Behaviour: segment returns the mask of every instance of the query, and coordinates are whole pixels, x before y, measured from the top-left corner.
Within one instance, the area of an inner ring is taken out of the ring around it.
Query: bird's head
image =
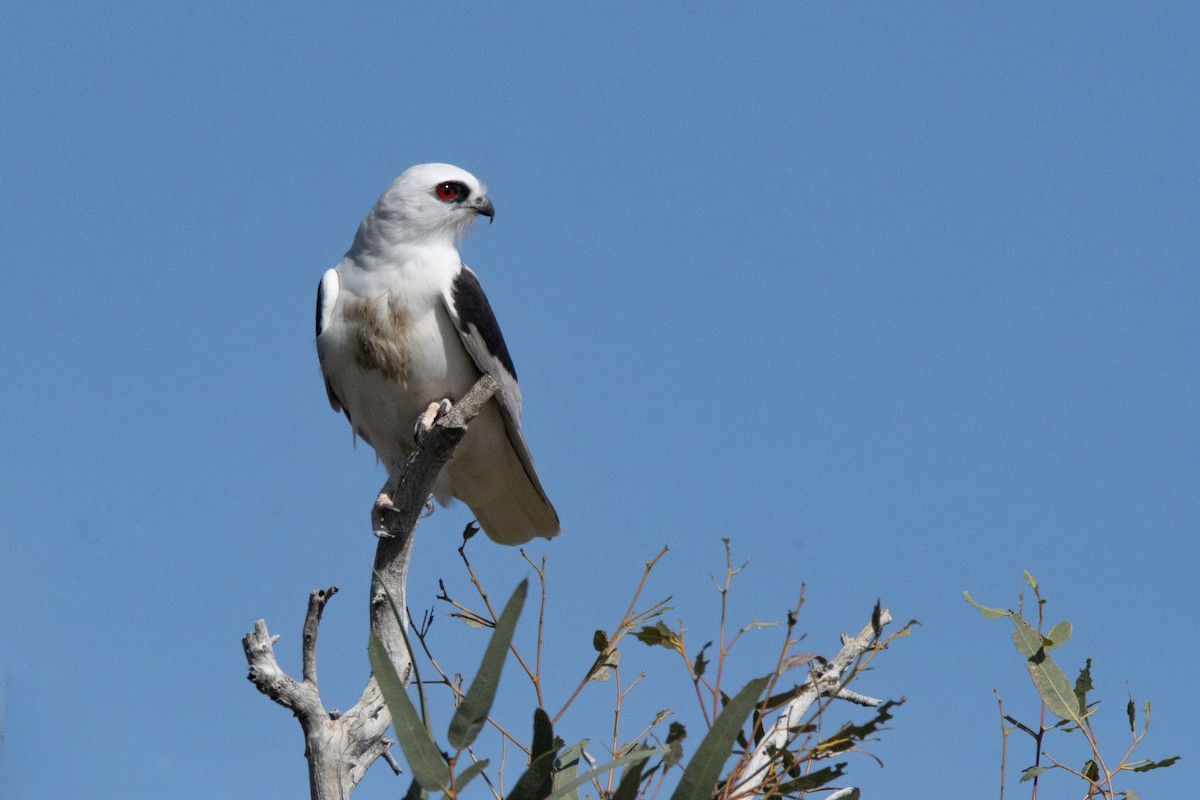
[[[479,215],[494,217],[493,204],[486,194],[486,188],[473,175],[453,165],[432,163],[412,166],[398,177],[383,194],[370,214],[378,233],[393,243],[412,242],[422,240],[447,238],[454,242],[462,241]]]

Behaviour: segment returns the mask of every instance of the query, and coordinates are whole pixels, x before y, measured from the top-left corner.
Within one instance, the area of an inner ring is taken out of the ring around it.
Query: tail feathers
[[[557,516],[552,507],[544,505],[533,514],[525,513],[529,511],[511,502],[500,508],[494,503],[486,507],[471,507],[481,528],[495,542],[506,545],[518,545],[523,544],[538,536],[549,539],[560,533],[560,528]]]
[[[470,428],[458,451],[446,469],[453,489],[453,495],[468,505],[485,533],[495,542],[507,545],[523,544],[536,537],[551,538],[560,533],[559,518],[536,477],[526,465],[528,457],[521,458],[493,407],[489,405]]]

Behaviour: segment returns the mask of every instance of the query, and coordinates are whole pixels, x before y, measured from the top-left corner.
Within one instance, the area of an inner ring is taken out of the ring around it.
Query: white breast
[[[413,447],[413,424],[429,403],[446,398],[457,400],[479,376],[442,304],[441,291],[428,270],[417,272],[413,280],[397,269],[386,275],[345,270],[338,268],[341,279],[340,292],[330,320],[319,341],[325,376],[350,417],[357,434],[370,444],[390,472],[396,470]]]

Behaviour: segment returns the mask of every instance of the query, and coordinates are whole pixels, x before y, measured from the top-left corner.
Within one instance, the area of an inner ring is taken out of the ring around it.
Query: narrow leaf
[[[840,762],[831,767],[819,769],[795,779],[779,785],[777,791],[781,794],[785,795],[816,790],[844,774],[844,768],[848,762]]]
[[[461,797],[461,793],[468,783],[482,772],[489,763],[489,759],[483,759],[469,765],[459,774],[455,776],[454,786],[455,790],[455,796]],[[448,792],[443,795],[444,800],[451,797]]]
[[[670,800],[689,800],[710,796],[723,767],[732,752],[734,741],[768,683],[769,677],[763,677],[751,681],[724,707],[697,748]]]
[[[1026,661],[1027,668],[1042,700],[1050,711],[1062,720],[1079,722],[1078,701],[1070,684],[1061,670],[1042,648]]]
[[[1074,689],[1074,693],[1077,699],[1080,719],[1087,714],[1087,693],[1094,689],[1090,673],[1091,663],[1091,658],[1086,659],[1085,667],[1081,669],[1076,681]]]
[[[1145,772],[1156,769],[1168,767],[1180,760],[1180,756],[1175,756],[1167,759],[1155,762],[1139,762],[1139,766],[1133,766],[1131,771],[1138,772]]]
[[[550,783],[555,755],[554,751],[544,753],[533,759],[525,772],[521,775],[513,789],[508,795],[506,800],[546,800],[552,796]]]
[[[645,761],[638,761],[627,767],[620,781],[616,790],[612,796],[612,800],[636,800],[639,790]]]
[[[583,764],[583,752],[589,740],[584,739],[566,748],[559,753],[554,770],[554,788],[556,793],[577,777],[579,770]],[[579,792],[575,791],[562,796],[568,800],[577,800]]]
[[[533,734],[531,749],[531,762],[526,771],[521,775],[507,800],[544,800],[551,795],[553,770],[558,749],[554,745],[554,736],[551,722],[546,712],[540,708],[536,708],[534,712]]]
[[[555,786],[553,793],[545,800],[565,800],[565,798],[576,796],[578,788],[598,777],[606,774],[620,766],[636,762],[645,761],[658,751],[652,750],[640,750],[624,755],[604,764],[589,770],[585,773],[560,786]]]
[[[1040,737],[1031,729],[1011,716],[1005,715],[1004,719],[1013,724],[1016,728],[1021,730],[1036,739]]]
[[[807,664],[815,660],[823,660],[819,653],[805,651],[788,656],[783,662],[780,667],[781,673]]]
[[[684,753],[682,743],[687,734],[685,726],[677,722],[672,722],[669,726],[668,733],[665,743],[666,752],[663,757],[663,768],[668,769],[682,761]]]
[[[1012,635],[1014,644],[1020,653],[1028,657],[1032,657],[1043,647],[1042,638],[1037,633],[1021,615],[1011,612],[1010,617],[1016,629]]]
[[[449,725],[448,738],[450,746],[458,750],[465,749],[473,742],[485,723],[496,695],[503,667],[527,593],[528,579],[519,584],[508,601],[497,622],[485,651],[478,671]]]
[[[890,633],[888,637],[884,641],[885,645],[895,639],[908,637],[911,634],[914,627],[921,624],[919,620],[911,619],[901,628]]]
[[[410,656],[414,652],[407,634],[408,623],[406,614],[402,614],[398,602],[388,586],[388,582],[383,580],[382,576],[373,570],[379,580],[379,584],[384,590],[404,643],[406,652],[410,654],[409,662],[412,670],[412,675],[418,696],[420,711],[420,716],[428,729],[428,711],[421,678],[417,661]]]
[[[1136,733],[1136,710],[1135,703],[1131,695],[1126,706],[1126,710],[1131,732]]]
[[[713,643],[709,641],[702,647],[695,657],[693,665],[693,672],[696,679],[700,678],[704,675],[707,667],[708,661],[704,656],[705,651]]]
[[[966,590],[963,594],[966,601],[980,612],[985,619],[994,619],[1007,616],[1008,612],[1002,609],[986,607],[976,602]]]
[[[1033,779],[1034,778],[1055,768],[1056,767],[1050,766],[1045,767],[1032,767],[1025,769],[1022,773],[1021,782],[1025,782]]]
[[[645,644],[652,646],[661,646],[671,649],[678,649],[679,641],[677,636],[665,623],[660,620],[652,626],[644,626],[634,634],[637,639]]]
[[[531,747],[531,756],[537,757],[547,752],[557,751],[554,745],[554,734],[551,720],[545,710],[539,707],[534,712],[533,733]]]
[[[899,701],[889,700],[882,703],[875,709],[875,717],[861,724],[846,723],[838,731],[828,738],[818,743],[813,749],[814,753],[826,754],[845,752],[852,749],[859,743],[878,732],[892,717],[892,709],[902,704],[904,700]]]
[[[425,789],[446,789],[449,773],[447,764],[427,729],[420,719],[382,643],[372,633],[369,644],[369,657],[373,672],[388,707],[397,739],[416,781]]]
[[[620,661],[621,655],[619,650],[614,649],[609,652],[607,658],[601,663],[594,667],[594,671],[589,680],[602,682],[609,680],[612,676],[612,670],[618,666]]]
[[[1031,588],[1036,592],[1038,591],[1038,585],[1036,580],[1027,570],[1023,571],[1023,576],[1026,581]]]

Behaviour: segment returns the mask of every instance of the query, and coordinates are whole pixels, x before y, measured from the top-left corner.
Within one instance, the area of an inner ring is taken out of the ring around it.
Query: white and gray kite
[[[454,497],[467,504],[490,539],[507,545],[521,544],[536,536],[551,538],[560,531],[559,519],[537,476],[520,428],[521,398],[513,364],[494,315],[475,273],[462,264],[456,245],[468,233],[478,215],[495,216],[484,186],[471,174],[448,164],[423,164],[408,169],[391,184],[361,223],[349,252],[321,280],[317,297],[316,343],[329,400],[335,411],[345,412],[355,434],[371,445],[390,476],[372,511],[374,530],[382,533],[382,510],[392,503],[386,491],[415,445],[414,422],[444,400],[458,401],[485,372],[498,382],[497,402],[485,406],[434,485],[434,497],[444,505]]]

